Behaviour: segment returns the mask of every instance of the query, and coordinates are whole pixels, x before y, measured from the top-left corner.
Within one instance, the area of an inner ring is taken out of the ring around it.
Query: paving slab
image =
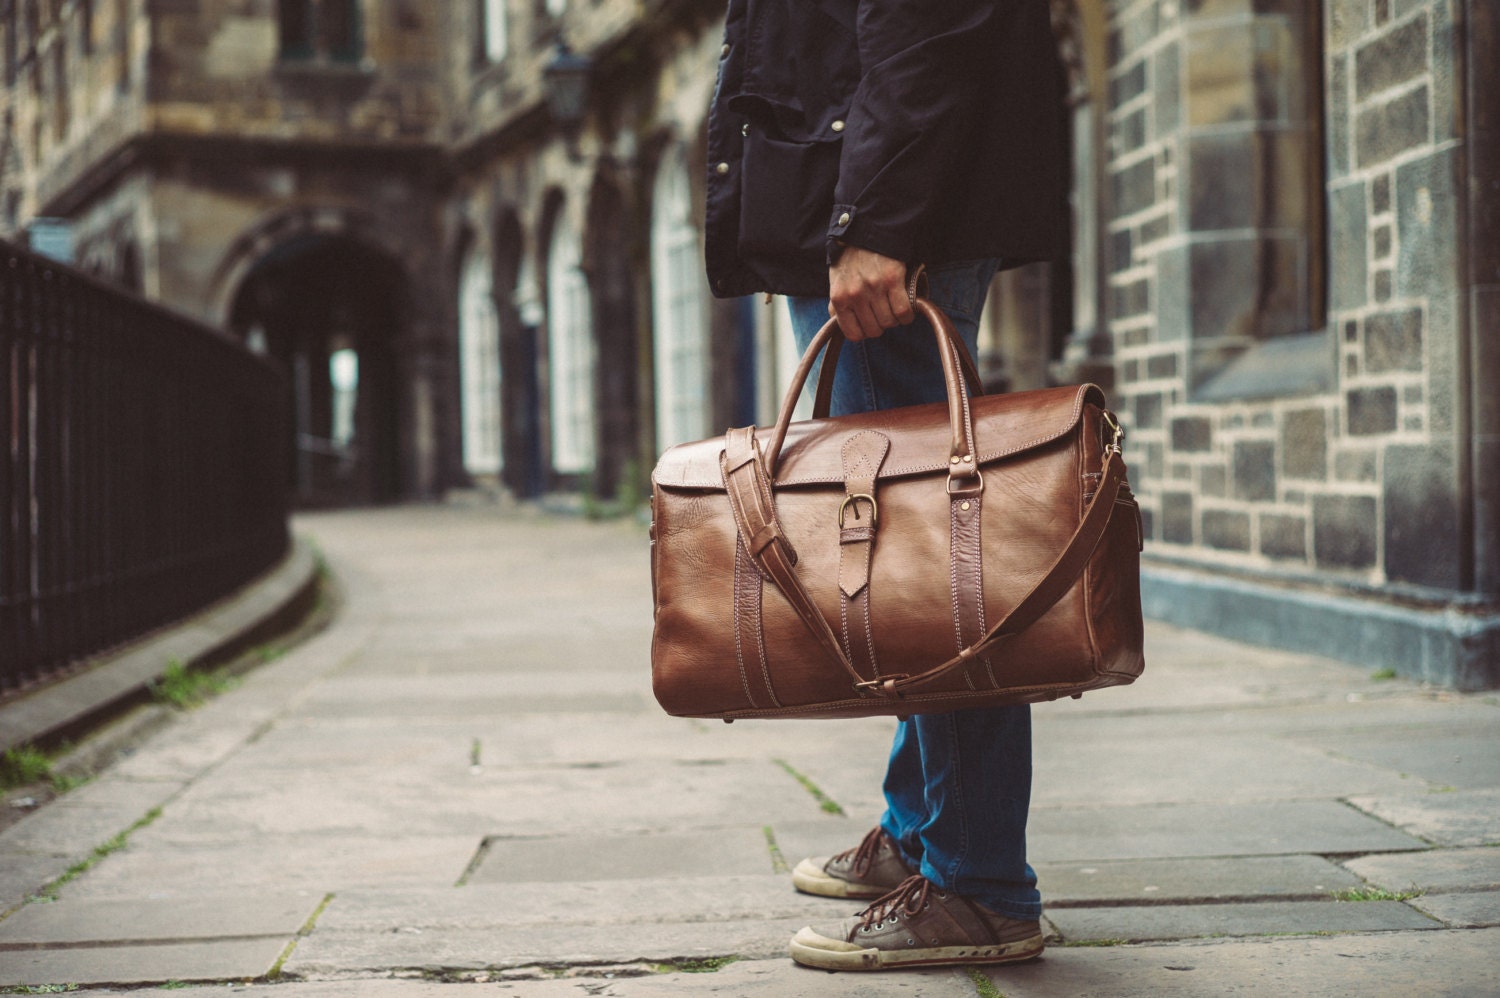
[[[0,986],[42,985],[70,983],[164,983],[170,981],[203,981],[244,980],[263,977],[274,965],[290,940],[283,938],[264,938],[245,940],[224,940],[163,945],[132,945],[120,947],[87,947],[35,950],[11,950],[0,953]]]
[[[866,833],[878,823],[881,811],[872,808],[843,815],[823,814],[818,817],[801,820],[775,822],[770,826],[778,850],[788,868],[795,867],[802,858],[817,858],[826,857],[858,846]]]
[[[1414,853],[1396,853],[1367,856],[1347,861],[1342,865],[1368,883],[1393,891],[1416,889],[1438,892],[1480,890],[1500,890],[1500,846],[1485,848],[1463,849],[1440,849]]]
[[[1500,845],[1500,789],[1494,790],[1461,790],[1449,792],[1372,797],[1350,797],[1350,804],[1413,835],[1439,845],[1454,847]]]
[[[16,852],[36,854],[82,856],[127,830],[138,820],[181,791],[181,784],[110,779],[97,781],[72,792],[33,812],[0,834],[0,854]]]
[[[64,856],[41,856],[0,850],[0,913],[19,904],[62,875],[72,864],[72,859]]]
[[[1450,719],[1438,726],[1420,728],[1410,725],[1392,725],[1388,730],[1299,735],[1298,740],[1306,744],[1315,744],[1339,756],[1394,772],[1410,774],[1438,785],[1472,789],[1500,787],[1500,738],[1496,737],[1498,718],[1476,718],[1467,724],[1457,725]]]
[[[324,977],[396,969],[435,973],[527,967],[558,967],[636,963],[667,963],[735,956],[758,960],[785,956],[790,937],[809,922],[804,918],[731,921],[627,923],[602,925],[519,925],[496,929],[412,929],[395,932],[365,933],[317,931],[301,941],[282,969],[292,977]]]
[[[543,664],[553,666],[532,671],[488,671],[472,675],[448,676],[383,676],[360,673],[337,677],[320,685],[301,703],[298,713],[304,716],[415,717],[490,717],[542,711],[588,710],[602,713],[639,712],[656,706],[649,687],[649,672],[636,673],[613,670],[556,670],[559,653],[556,647]]]
[[[1048,909],[1046,917],[1069,943],[1107,941],[1135,942],[1197,938],[1432,929],[1442,928],[1440,923],[1402,903],[1393,901],[1346,902],[1325,901],[1088,908]]]
[[[529,979],[474,973],[483,981],[441,981],[363,977],[324,981],[280,981],[273,985],[242,985],[184,988],[174,993],[184,997],[266,994],[286,998],[464,998],[473,995],[519,998],[654,998],[682,995],[722,995],[734,998],[800,998],[811,993],[823,998],[867,998],[872,994],[906,998],[973,998],[976,986],[966,972],[955,970],[911,970],[874,977],[863,974],[835,975],[801,968],[787,959],[738,961],[713,972],[657,972],[645,967],[595,968],[578,975],[552,979]],[[139,993],[107,989],[71,992],[78,998],[138,998]]]
[[[691,833],[649,833],[630,835],[571,836],[552,838],[490,838],[482,860],[469,876],[467,883],[589,881],[639,878],[655,876],[669,877],[775,873],[774,859],[763,827],[727,827]]]
[[[1283,856],[1145,860],[1090,863],[1043,863],[1035,866],[1046,907],[1087,906],[1092,902],[1126,902],[1159,904],[1261,898],[1310,900],[1329,897],[1333,892],[1361,886],[1362,879],[1334,863],[1317,856]]]
[[[272,836],[243,841],[189,845],[132,841],[131,848],[114,854],[62,890],[64,899],[112,899],[152,895],[183,896],[194,892],[308,890],[320,893],[363,887],[451,887],[463,874],[482,841],[479,836],[356,836],[280,837]]]
[[[1408,932],[1313,938],[1196,942],[1183,944],[1049,949],[1040,961],[993,969],[987,975],[1006,998],[1218,998],[1229,993],[1250,998],[1310,998],[1314,996],[1422,996],[1426,998],[1490,998],[1500,994],[1500,977],[1496,974],[1494,954],[1500,951],[1500,929],[1466,931]]]
[[[1414,907],[1455,928],[1466,928],[1500,926],[1500,890],[1470,893],[1425,894],[1408,902]]]
[[[607,764],[584,764],[523,770],[486,768],[479,774],[400,770],[369,775],[381,788],[372,794],[369,781],[350,779],[347,774],[318,772],[282,773],[273,781],[227,774],[194,786],[177,799],[155,835],[183,844],[223,841],[226,835],[420,835],[487,834],[559,835],[585,828],[605,828],[613,831],[662,830],[720,823],[724,814],[762,823],[819,813],[817,800],[771,760],[729,760],[706,766],[699,761],[644,760]]]
[[[494,931],[540,924],[605,925],[624,923],[654,924],[672,922],[745,921],[764,918],[800,920],[799,924],[849,914],[861,907],[858,903],[811,897],[792,890],[785,875],[742,876],[551,883],[477,884],[455,889],[411,890],[351,890],[338,893],[319,918],[314,936],[329,933],[398,934],[409,930],[436,931],[471,929]]]
[[[198,896],[168,899],[144,897],[113,901],[76,901],[72,899],[27,905],[0,924],[0,946],[59,945],[106,942],[113,943],[172,942],[230,937],[277,936],[284,939],[296,934],[323,901],[323,895],[305,891],[289,894]]]
[[[1410,782],[1394,771],[1340,758],[1322,748],[1305,746],[1262,734],[1176,737],[1160,730],[1152,737],[1134,738],[1113,732],[1113,719],[1102,719],[1084,740],[1053,741],[1044,733],[1035,737],[1032,801],[1035,807],[1197,802],[1209,798],[1227,803],[1285,799],[1335,798],[1356,794],[1402,793],[1410,789]]]
[[[1333,801],[1271,801],[1255,804],[1187,804],[1082,808],[1033,808],[1028,825],[1028,845],[1032,862],[1216,856],[1278,855],[1299,853],[1342,854],[1422,849],[1427,843]]]

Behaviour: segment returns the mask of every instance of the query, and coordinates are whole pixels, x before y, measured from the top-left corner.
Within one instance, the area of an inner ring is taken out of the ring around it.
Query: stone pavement
[[[665,717],[648,689],[649,601],[645,529],[499,508],[445,505],[304,516],[297,526],[324,551],[345,592],[334,626],[148,738],[130,757],[0,834],[0,986],[78,984],[95,996],[171,982],[205,982],[200,992],[389,998],[482,994],[517,996],[1012,996],[1500,994],[1500,696],[1439,693],[1326,661],[1245,647],[1187,631],[1149,626],[1147,673],[1135,686],[1035,708],[1036,778],[1030,841],[1054,942],[1040,962],[994,970],[835,975],[795,967],[783,954],[791,932],[858,906],[795,894],[785,871],[802,856],[852,846],[875,819],[892,721],[717,723]]]

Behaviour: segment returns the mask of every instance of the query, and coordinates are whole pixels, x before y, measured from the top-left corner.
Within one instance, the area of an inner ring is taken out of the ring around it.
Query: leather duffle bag
[[[662,456],[653,473],[651,569],[654,601],[653,688],[660,705],[671,715],[711,718],[899,716],[1048,700],[1133,681],[1144,669],[1139,584],[1141,522],[1121,454],[1122,429],[1093,384],[984,396],[965,346],[942,311],[921,297],[913,301],[937,333],[948,402],[827,417],[841,336],[832,320],[814,339],[797,369],[773,428],[733,428],[724,437],[675,446]],[[812,419],[791,422],[797,398],[825,348]]]

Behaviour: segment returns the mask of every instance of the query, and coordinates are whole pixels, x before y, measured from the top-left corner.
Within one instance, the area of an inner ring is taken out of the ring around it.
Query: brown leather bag
[[[1134,681],[1144,666],[1139,584],[1140,520],[1120,452],[1121,429],[1093,384],[982,397],[966,389],[979,383],[965,348],[945,315],[924,298],[914,302],[936,329],[949,402],[827,418],[841,335],[830,321],[803,356],[773,429],[735,428],[722,438],[681,445],[666,451],[652,475],[652,567],[655,619],[652,659],[654,692],[668,714],[697,717],[841,717],[914,714],[1045,700]],[[792,410],[812,367],[827,347],[812,419],[792,424]]]

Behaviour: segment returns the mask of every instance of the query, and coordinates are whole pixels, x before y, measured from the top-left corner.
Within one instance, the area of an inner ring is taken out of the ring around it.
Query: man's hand
[[[914,316],[906,291],[906,267],[901,262],[855,246],[849,246],[844,249],[835,265],[830,268],[830,315],[837,319],[844,336],[851,342],[880,336],[885,329],[910,323]]]

